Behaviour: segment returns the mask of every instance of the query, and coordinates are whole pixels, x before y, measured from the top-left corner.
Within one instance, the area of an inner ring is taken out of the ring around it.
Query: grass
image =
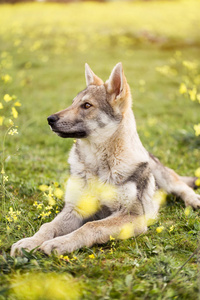
[[[96,4],[88,3],[63,5],[51,4],[40,4],[0,5],[0,77],[9,74],[12,78],[12,82],[4,83],[1,79],[0,94],[0,102],[4,103],[3,98],[5,94],[16,95],[23,105],[15,108],[19,111],[19,117],[14,121],[18,128],[19,135],[7,135],[5,145],[4,175],[9,177],[1,187],[0,266],[1,278],[0,299],[76,299],[80,293],[80,299],[198,299],[197,255],[193,256],[189,262],[177,273],[180,268],[196,249],[199,229],[199,211],[185,213],[184,204],[173,196],[168,197],[167,205],[161,209],[158,221],[150,227],[147,234],[123,241],[111,241],[105,245],[82,249],[61,259],[53,255],[47,258],[41,254],[26,253],[23,258],[10,258],[9,253],[12,243],[37,231],[41,224],[52,219],[64,203],[56,197],[58,208],[52,210],[50,215],[42,219],[40,215],[48,201],[38,187],[43,184],[50,185],[55,189],[60,186],[63,190],[69,171],[67,161],[68,153],[73,141],[60,139],[50,131],[46,120],[47,116],[68,106],[77,93],[85,87],[84,70],[84,63],[88,62],[94,71],[105,80],[116,63],[121,60],[133,94],[133,108],[141,139],[146,148],[160,158],[162,162],[183,175],[193,175],[200,163],[199,138],[195,136],[193,125],[199,123],[199,101],[192,102],[186,95],[179,94],[179,87],[186,77],[196,79],[196,87],[199,88],[198,78],[199,66],[199,19],[200,5],[198,1],[176,1]],[[54,295],[48,286],[52,284],[52,278],[42,276],[47,273],[52,273],[53,279],[67,296]],[[182,66],[182,61],[198,62],[195,70],[185,70]],[[175,73],[168,71],[165,77],[156,68],[168,65]],[[0,115],[10,116],[10,101],[7,109],[0,111]],[[69,286],[73,286],[72,290],[65,290],[62,284],[63,280]],[[1,125],[0,137],[4,138],[6,127]],[[17,216],[9,211],[10,207],[20,212]],[[40,210],[34,202],[45,203]],[[29,274],[38,273],[38,282]],[[160,226],[164,226],[163,231],[159,233],[155,230]],[[30,290],[31,283],[37,285],[38,289]],[[41,281],[46,292],[41,294]]]

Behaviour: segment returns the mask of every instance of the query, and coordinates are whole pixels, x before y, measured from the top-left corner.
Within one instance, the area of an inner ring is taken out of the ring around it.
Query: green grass
[[[38,188],[42,183],[53,186],[55,182],[59,182],[62,188],[69,174],[69,167],[67,161],[68,153],[73,141],[61,139],[50,131],[46,120],[47,116],[68,106],[77,93],[85,87],[84,70],[84,63],[88,62],[94,71],[106,81],[115,63],[121,60],[133,95],[133,108],[141,139],[146,148],[160,158],[162,162],[183,175],[193,175],[200,163],[200,139],[194,135],[193,125],[199,123],[199,102],[193,102],[178,92],[180,83],[184,80],[183,75],[182,60],[199,61],[199,49],[200,41],[198,28],[200,20],[200,2],[193,1],[172,1],[101,4],[88,3],[64,5],[50,4],[24,4],[11,6],[5,5],[0,6],[0,77],[8,73],[12,78],[12,82],[6,84],[0,83],[0,102],[4,103],[3,98],[4,94],[16,95],[23,105],[18,108],[19,116],[15,123],[18,127],[19,135],[6,136],[5,151],[6,160],[4,164],[5,173],[7,177],[5,201],[2,192],[0,226],[0,271],[1,277],[0,299],[41,299],[33,292],[29,298],[27,289],[23,295],[11,289],[16,279],[19,284],[27,286],[21,274],[44,273],[69,274],[80,286],[81,299],[198,299],[197,260],[196,255],[176,274],[179,269],[196,249],[199,229],[199,211],[192,212],[186,217],[184,204],[173,196],[168,197],[167,205],[161,209],[158,221],[150,227],[147,234],[123,241],[111,241],[105,245],[82,249],[72,254],[65,260],[54,256],[46,257],[39,253],[31,254],[26,253],[24,258],[10,258],[9,253],[12,243],[37,231],[41,224],[52,219],[55,215],[55,210],[44,220],[38,217],[41,211],[32,205],[35,201],[47,203],[43,194]],[[177,75],[162,76],[155,68],[169,65],[178,71]],[[10,207],[21,212],[16,222],[10,222],[6,219]],[[0,125],[0,139],[3,140],[6,128]],[[61,299],[55,296],[48,292],[45,299]],[[11,114],[8,108],[0,112],[0,116]],[[156,228],[161,225],[165,227],[161,233],[157,233]],[[190,71],[187,76],[194,78],[199,75]],[[57,201],[60,209],[63,205],[61,201]],[[73,293],[67,297],[73,299]],[[88,257],[93,253],[95,258]],[[196,73],[200,70],[199,64]]]

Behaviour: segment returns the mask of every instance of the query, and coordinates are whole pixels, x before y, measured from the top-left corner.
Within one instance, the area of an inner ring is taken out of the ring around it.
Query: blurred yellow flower
[[[16,109],[15,108],[15,107],[10,108],[12,109],[12,114],[14,118],[18,118],[18,113]]]
[[[198,178],[195,182],[196,187],[197,186],[200,186],[200,178]]]
[[[90,257],[88,258],[94,259],[96,257],[94,256],[96,255],[92,254],[88,256]]]
[[[197,170],[196,168],[195,175],[195,176],[200,178],[200,166]]]
[[[8,176],[4,176],[3,179],[6,183],[8,180]]]
[[[84,217],[88,217],[96,213],[98,210],[100,206],[99,207],[99,202],[97,198],[93,195],[88,193],[83,193],[83,194],[80,198],[76,205],[75,209]]]
[[[14,124],[14,123],[11,118],[10,120],[9,118],[8,122],[9,126],[13,126]]]
[[[4,116],[0,116],[0,126],[4,125],[3,124]]]
[[[21,106],[21,103],[18,101],[16,101],[14,104],[14,106],[19,106],[17,107]]]
[[[10,82],[11,80],[12,82],[12,77],[9,75],[7,74],[1,77],[1,79],[6,83]]]
[[[60,188],[56,188],[53,193],[54,193],[54,194],[58,199],[62,199],[64,193]]]
[[[16,299],[23,300],[21,299],[28,300],[36,300],[40,299],[57,300],[61,300],[65,299],[76,300],[80,299],[81,291],[80,284],[69,275],[65,273],[66,274],[44,273],[38,273],[34,274],[29,273],[15,276],[12,280],[12,293]]]
[[[165,204],[166,203],[167,195],[164,191],[160,189],[161,190],[157,190],[154,195],[153,197],[153,201],[157,202],[159,206],[161,206]]]
[[[18,133],[17,129],[12,129],[7,133],[10,135],[18,134]]]
[[[193,209],[189,206],[187,206],[184,211],[185,215],[188,216],[189,216],[192,210]]]
[[[55,206],[56,202],[54,198],[50,195],[48,195],[48,199],[49,205],[53,206],[54,204]]]
[[[10,207],[8,212],[8,216],[6,216],[6,218],[11,224],[11,222],[15,222],[18,220],[18,216],[22,213],[21,212],[17,210],[18,211],[14,211],[12,207]]]
[[[40,190],[44,192],[49,189],[49,186],[42,184],[44,185],[40,185],[39,187],[39,191]]]
[[[159,233],[160,233],[164,230],[164,226],[160,226],[156,228],[156,232]]]
[[[0,109],[3,109],[3,105],[0,101]]]
[[[200,123],[195,125],[193,126],[195,127],[193,127],[195,131],[195,135],[198,136],[200,135]]]
[[[191,100],[194,101],[196,100],[197,90],[195,86],[193,89],[188,91],[189,95]]]
[[[60,255],[59,258],[63,260],[65,260],[69,262],[70,260],[68,256],[66,256]]]
[[[134,224],[132,223],[128,223],[124,225],[122,226],[124,227],[122,227],[120,232],[118,236],[118,238],[123,240],[126,239],[130,238],[130,237],[134,236]]]
[[[196,62],[192,61],[183,61],[183,67],[184,65],[187,69],[192,70],[197,68],[198,66],[198,64]]]
[[[179,90],[180,95],[181,94],[183,94],[187,93],[187,88],[185,84],[186,83],[181,83]]]
[[[5,102],[8,102],[12,100],[12,98],[9,94],[5,94],[3,99],[4,99]]]

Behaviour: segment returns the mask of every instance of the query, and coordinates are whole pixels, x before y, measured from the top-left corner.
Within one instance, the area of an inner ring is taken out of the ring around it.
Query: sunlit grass
[[[63,281],[68,280],[75,292],[79,282],[84,282],[82,299],[132,299],[134,294],[135,299],[174,299],[197,299],[197,266],[195,257],[187,264],[179,275],[169,284],[172,276],[196,248],[199,229],[199,213],[187,208],[172,196],[158,193],[154,200],[164,204],[157,219],[152,221],[149,230],[146,234],[136,238],[131,238],[134,229],[132,224],[127,224],[122,228],[118,237],[111,237],[109,243],[89,249],[85,248],[72,254],[47,258],[38,253],[25,253],[25,257],[13,259],[9,257],[10,246],[19,239],[34,234],[42,223],[52,220],[63,207],[63,195],[66,181],[69,176],[69,168],[66,162],[68,153],[73,141],[69,139],[61,139],[50,131],[46,121],[47,116],[68,106],[77,93],[85,87],[84,70],[84,63],[88,62],[96,73],[106,81],[115,63],[122,61],[127,78],[133,93],[133,108],[136,118],[140,136],[146,148],[159,157],[161,161],[181,174],[198,176],[196,183],[200,186],[199,164],[200,160],[199,119],[199,45],[200,1],[155,1],[124,3],[84,3],[64,5],[41,3],[33,3],[0,6],[0,140],[8,130],[5,142],[5,161],[0,171],[5,194],[1,194],[4,198],[0,219],[0,270],[2,282],[0,297],[23,298],[26,292],[31,293],[31,284],[36,285],[41,297],[46,290],[46,299],[59,298],[59,293],[53,294],[49,286],[56,292],[56,282],[61,283],[61,291],[72,293],[63,286]],[[98,195],[110,202],[115,193],[114,187],[104,187],[95,180],[85,191],[77,204],[79,209],[87,216],[96,211],[100,205]],[[56,272],[56,278],[44,274]],[[72,193],[78,190],[75,182]],[[63,275],[70,273],[76,279]],[[34,270],[38,275],[29,276]],[[2,147],[0,153],[2,158]]]

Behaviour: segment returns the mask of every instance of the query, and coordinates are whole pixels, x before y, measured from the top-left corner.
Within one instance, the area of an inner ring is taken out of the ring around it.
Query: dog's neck
[[[99,170],[95,172],[100,172],[101,169],[107,169],[107,173],[113,173],[113,172],[121,174],[125,176],[133,170],[138,164],[142,162],[146,162],[149,160],[147,152],[144,148],[141,142],[137,132],[136,127],[134,116],[131,108],[126,114],[122,120],[116,131],[111,136],[95,138],[95,142],[93,139],[84,139],[78,140],[76,146],[76,150],[79,155],[80,160],[85,166],[89,170],[89,169],[94,170],[94,169]],[[96,174],[97,177],[100,174]]]

